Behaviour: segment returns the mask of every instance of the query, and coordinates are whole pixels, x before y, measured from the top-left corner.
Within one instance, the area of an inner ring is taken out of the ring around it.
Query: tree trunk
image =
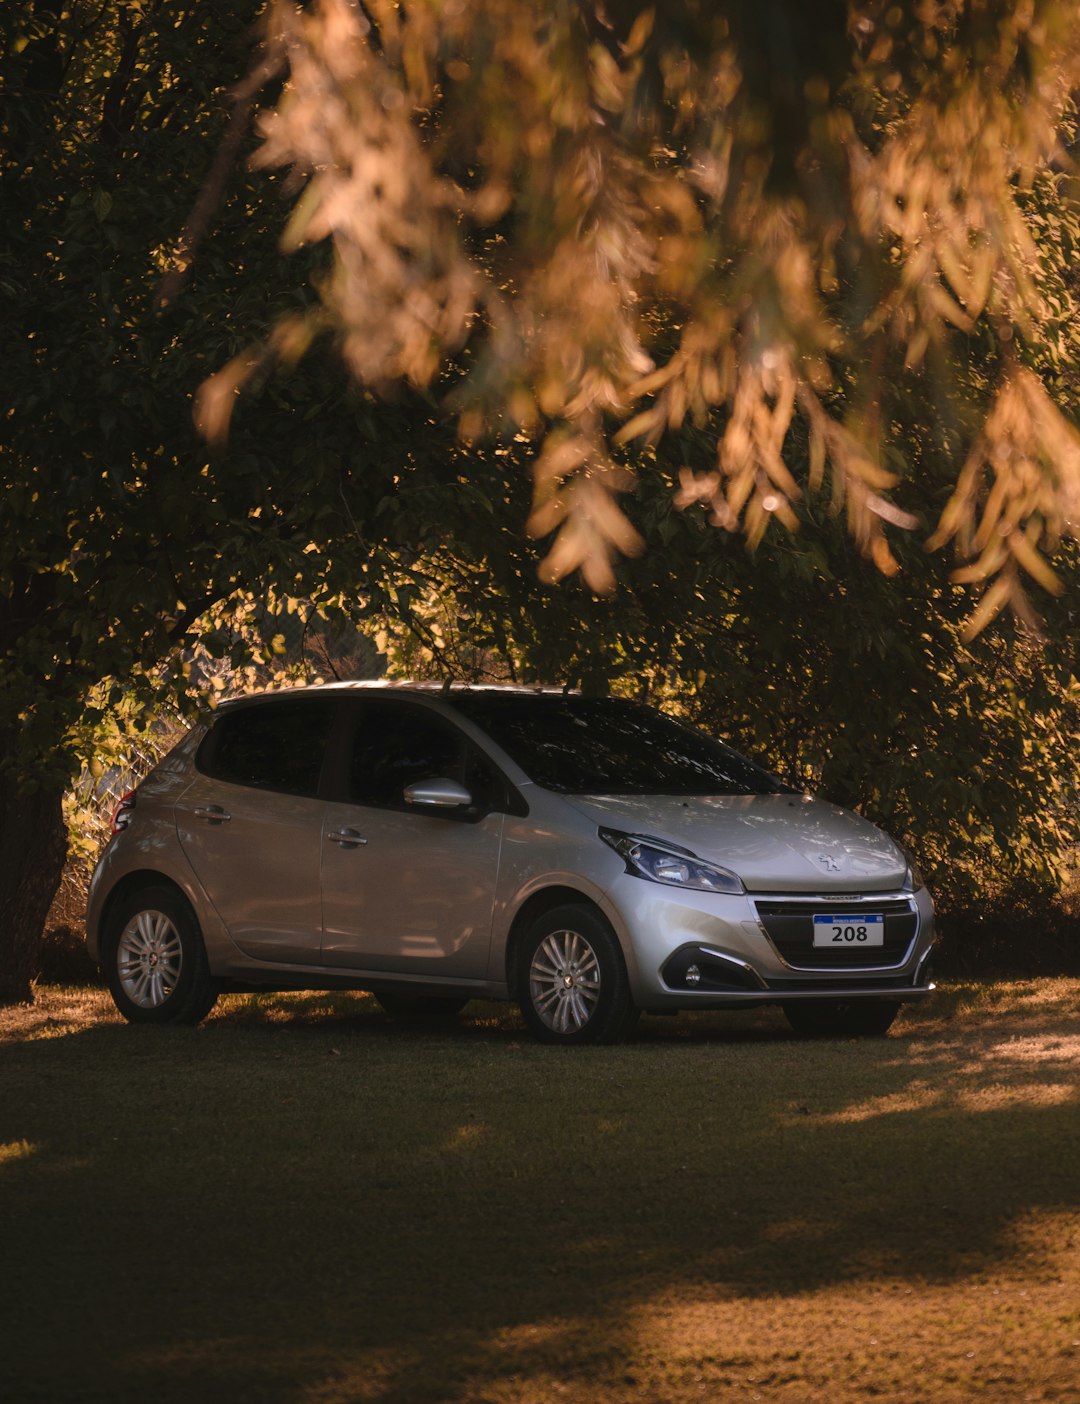
[[[63,786],[50,785],[29,794],[21,792],[14,778],[0,777],[0,1006],[33,1000],[31,983],[37,971],[44,925],[62,874],[66,853],[66,830],[62,810]]]

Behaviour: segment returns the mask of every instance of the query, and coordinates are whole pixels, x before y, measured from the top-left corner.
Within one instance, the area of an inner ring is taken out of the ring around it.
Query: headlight
[[[745,890],[738,876],[723,868],[702,861],[687,850],[649,837],[600,828],[598,835],[624,859],[629,873],[664,885],[727,894],[741,894]]]

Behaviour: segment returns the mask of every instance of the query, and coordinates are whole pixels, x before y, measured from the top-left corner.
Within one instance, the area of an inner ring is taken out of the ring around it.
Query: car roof
[[[503,683],[470,683],[446,681],[383,680],[345,681],[298,685],[294,687],[270,688],[222,700],[214,711],[218,713],[280,699],[370,692],[379,693],[415,694],[431,698],[464,694],[488,693],[500,695],[565,695],[580,696],[580,690],[556,686]]]

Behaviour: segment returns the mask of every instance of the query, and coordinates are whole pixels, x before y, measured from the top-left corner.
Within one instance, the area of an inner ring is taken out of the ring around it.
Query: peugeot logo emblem
[[[819,863],[827,870],[833,872],[839,872],[841,865],[837,858],[829,854],[823,854],[818,857]]]

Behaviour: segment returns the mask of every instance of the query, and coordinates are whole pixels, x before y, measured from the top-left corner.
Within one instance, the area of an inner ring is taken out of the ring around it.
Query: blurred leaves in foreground
[[[543,569],[550,580],[578,571],[596,592],[613,588],[613,557],[640,547],[623,495],[650,462],[639,450],[689,423],[711,436],[713,465],[685,470],[676,500],[757,546],[775,517],[794,530],[799,500],[827,485],[860,551],[887,574],[898,570],[896,532],[923,528],[930,549],[954,543],[960,580],[979,592],[965,632],[974,636],[1007,605],[1034,623],[1027,589],[1062,590],[1050,559],[1080,520],[1080,438],[1039,358],[1068,331],[1054,244],[1028,216],[1028,194],[1042,180],[1060,197],[1072,180],[1080,23],[1078,0],[813,0],[730,0],[721,4],[572,0],[316,0],[307,6],[272,0],[256,74],[275,75],[258,118],[257,167],[289,167],[294,203],[283,246],[328,243],[318,306],[283,317],[260,348],[245,350],[203,385],[197,418],[212,442],[224,438],[238,390],[271,358],[293,360],[329,328],[352,374],[367,387],[430,386],[447,363],[455,365],[452,403],[466,441],[495,429],[536,441],[533,534],[556,533]],[[924,522],[906,501],[916,468],[894,418],[898,386],[931,384],[950,466],[949,490]],[[1076,210],[1061,215],[1076,239]]]

